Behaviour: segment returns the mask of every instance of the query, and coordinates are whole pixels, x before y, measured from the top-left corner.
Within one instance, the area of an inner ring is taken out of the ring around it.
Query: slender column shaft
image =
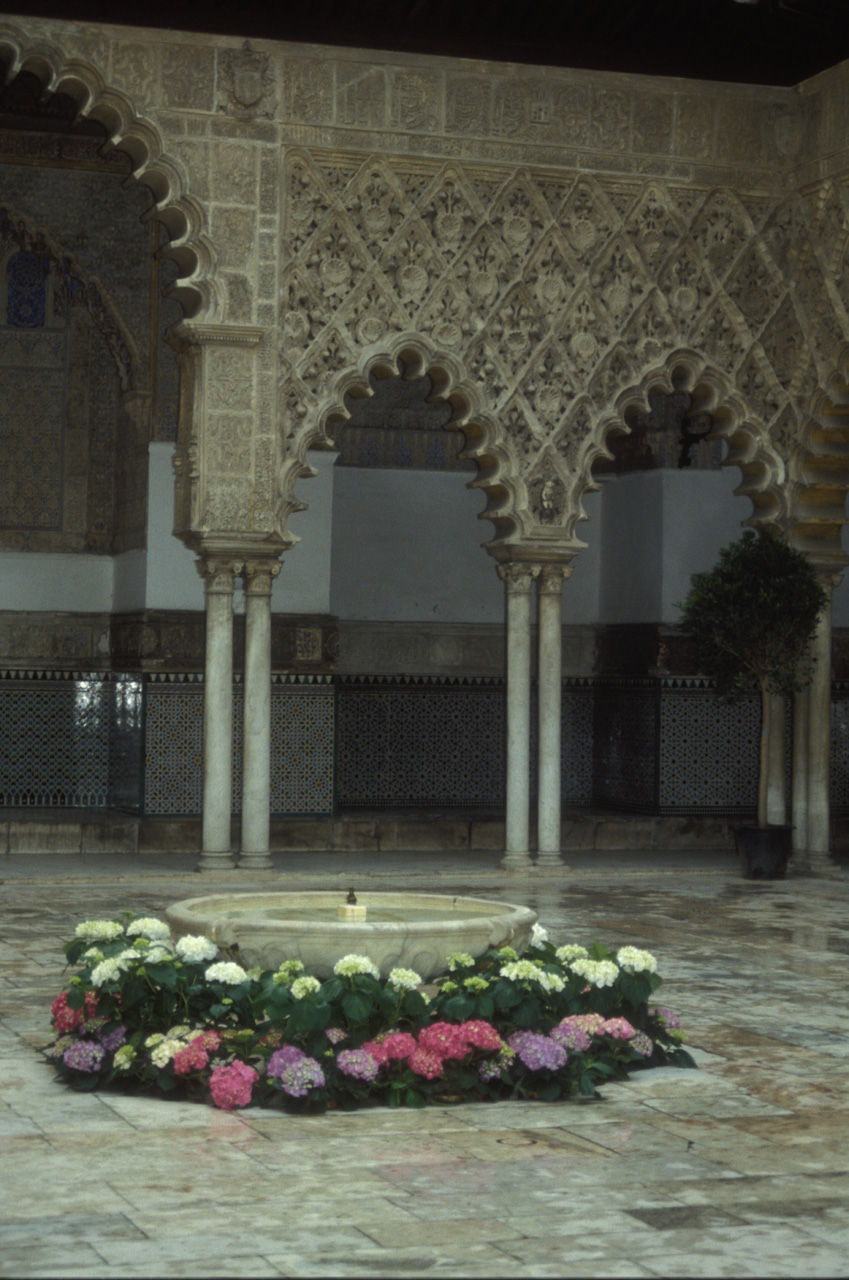
[[[223,870],[234,866],[231,848],[232,775],[233,675],[233,629],[232,610],[234,577],[241,571],[241,564],[235,561],[212,558],[197,561],[198,568],[205,581],[206,621],[206,639],[204,695],[202,855],[197,868],[202,871]]]
[[[529,852],[530,737],[531,627],[531,610],[530,599],[533,579],[539,570],[527,565],[511,563],[498,566],[498,572],[505,584],[506,592],[507,652],[507,761],[505,855],[501,865],[510,869],[527,869],[532,865]]]
[[[539,626],[538,682],[539,700],[539,740],[537,828],[538,866],[559,866],[561,835],[561,719],[562,697],[562,592],[564,578],[571,573],[571,566],[558,564],[542,567],[538,584]]]
[[[767,747],[768,771],[767,802],[767,824],[784,824],[786,820],[786,777],[785,773],[786,753],[785,749],[786,729],[786,701],[785,696],[774,694],[770,696],[770,712],[767,729],[768,736]]]
[[[281,567],[279,562],[249,561],[245,564],[246,604],[246,622],[241,847],[240,867],[253,870],[263,870],[272,868],[270,855],[271,673],[271,621],[270,602],[273,580]]]
[[[809,706],[809,691],[805,689],[794,694],[792,761],[792,789],[793,851],[799,864],[807,860],[808,838],[808,734],[810,713]]]
[[[811,644],[811,654],[814,660],[813,679],[808,692],[808,858],[812,869],[825,870],[830,867],[830,794],[831,684],[831,591],[837,581],[823,578],[823,584],[829,594],[829,602],[820,617]]]

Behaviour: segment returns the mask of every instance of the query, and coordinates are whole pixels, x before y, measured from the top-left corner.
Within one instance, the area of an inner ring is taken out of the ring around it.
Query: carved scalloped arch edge
[[[735,495],[749,497],[753,509],[742,525],[773,527],[787,531],[791,523],[786,468],[782,459],[770,444],[765,426],[749,409],[745,400],[729,377],[692,349],[678,349],[669,355],[663,365],[651,367],[638,382],[621,390],[610,408],[598,415],[595,425],[580,448],[575,478],[570,497],[572,513],[564,532],[573,538],[576,523],[588,518],[582,504],[584,494],[600,488],[592,476],[592,467],[596,459],[613,457],[607,443],[612,435],[630,431],[629,418],[650,412],[649,395],[657,391],[667,394],[684,390],[692,396],[694,411],[710,413],[714,425],[711,438],[726,440],[729,451],[722,465],[736,465],[741,471],[741,483],[735,490]],[[589,398],[583,396],[583,402],[591,406]]]
[[[467,444],[461,456],[476,461],[477,476],[466,486],[483,490],[488,504],[478,517],[493,522],[496,538],[484,544],[488,550],[522,539],[523,523],[519,510],[525,493],[507,436],[497,417],[482,408],[479,390],[468,379],[461,360],[436,348],[419,333],[400,333],[389,342],[363,349],[357,362],[340,371],[310,416],[310,422],[292,441],[278,469],[278,533],[288,541],[297,539],[284,527],[289,515],[306,505],[293,496],[296,479],[316,475],[307,458],[310,449],[332,449],[331,430],[351,417],[344,399],[372,397],[370,378],[404,377],[409,380],[428,375],[434,386],[429,400],[447,401],[453,413],[445,429],[463,431]]]
[[[188,179],[181,165],[167,155],[161,134],[155,125],[137,114],[130,99],[119,89],[108,86],[100,72],[90,62],[66,55],[57,42],[34,40],[12,25],[0,25],[0,65],[7,83],[23,70],[36,75],[45,94],[64,92],[77,104],[78,116],[94,119],[105,128],[109,142],[129,155],[133,167],[132,176],[150,189],[154,202],[149,215],[164,223],[170,242],[161,252],[174,259],[180,274],[167,293],[181,303],[188,317],[213,321],[219,318],[221,307],[214,277],[215,251],[204,229],[205,219],[201,206],[188,191]]]

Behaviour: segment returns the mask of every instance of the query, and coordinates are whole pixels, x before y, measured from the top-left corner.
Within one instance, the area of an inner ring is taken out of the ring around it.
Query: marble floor
[[[698,1070],[659,1069],[604,1089],[602,1102],[464,1104],[413,1112],[377,1110],[296,1118],[254,1110],[226,1113],[191,1103],[67,1091],[35,1050],[49,1038],[49,1002],[63,986],[62,947],[77,921],[126,909],[152,915],[176,899],[225,887],[193,873],[191,856],[2,858],[3,927],[0,943],[0,1188],[0,1274],[17,1277],[393,1276],[546,1277],[849,1277],[849,1041],[846,1034],[849,967],[849,874],[761,883],[744,882],[729,856],[591,855],[555,875],[504,873],[492,855],[402,855],[283,855],[270,877],[232,877],[233,887],[405,887],[469,893],[531,904],[555,940],[637,945],[654,951],[665,980],[659,997],[683,1017]]]

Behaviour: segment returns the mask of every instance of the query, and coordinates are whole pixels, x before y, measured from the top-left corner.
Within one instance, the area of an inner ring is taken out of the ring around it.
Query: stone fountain
[[[229,893],[186,899],[171,906],[165,913],[175,939],[187,934],[207,936],[223,949],[237,950],[244,966],[276,969],[284,960],[302,960],[306,972],[323,979],[330,976],[337,960],[350,953],[368,955],[385,978],[393,967],[414,969],[425,981],[445,971],[449,954],[462,950],[476,958],[492,947],[510,946],[520,953],[527,945],[537,913],[526,907],[479,898],[421,893],[364,892],[356,896],[352,889],[346,898],[337,891]]]

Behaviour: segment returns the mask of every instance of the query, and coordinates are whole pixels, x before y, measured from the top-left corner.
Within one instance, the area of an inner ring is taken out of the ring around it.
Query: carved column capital
[[[538,590],[540,594],[551,595],[559,595],[562,591],[563,582],[571,575],[574,566],[570,563],[556,563],[542,566],[539,572]]]
[[[281,571],[282,565],[281,561],[273,561],[266,559],[246,560],[243,569],[243,574],[245,581],[245,592],[247,596],[270,596],[274,580]]]
[[[540,573],[540,566],[516,562],[508,562],[497,565],[496,570],[498,575],[505,584],[508,594],[517,593],[526,593],[530,592],[533,581]]]
[[[206,594],[233,594],[235,578],[243,572],[243,562],[235,558],[213,556],[215,557],[199,557],[195,562],[198,573],[204,580]]]

